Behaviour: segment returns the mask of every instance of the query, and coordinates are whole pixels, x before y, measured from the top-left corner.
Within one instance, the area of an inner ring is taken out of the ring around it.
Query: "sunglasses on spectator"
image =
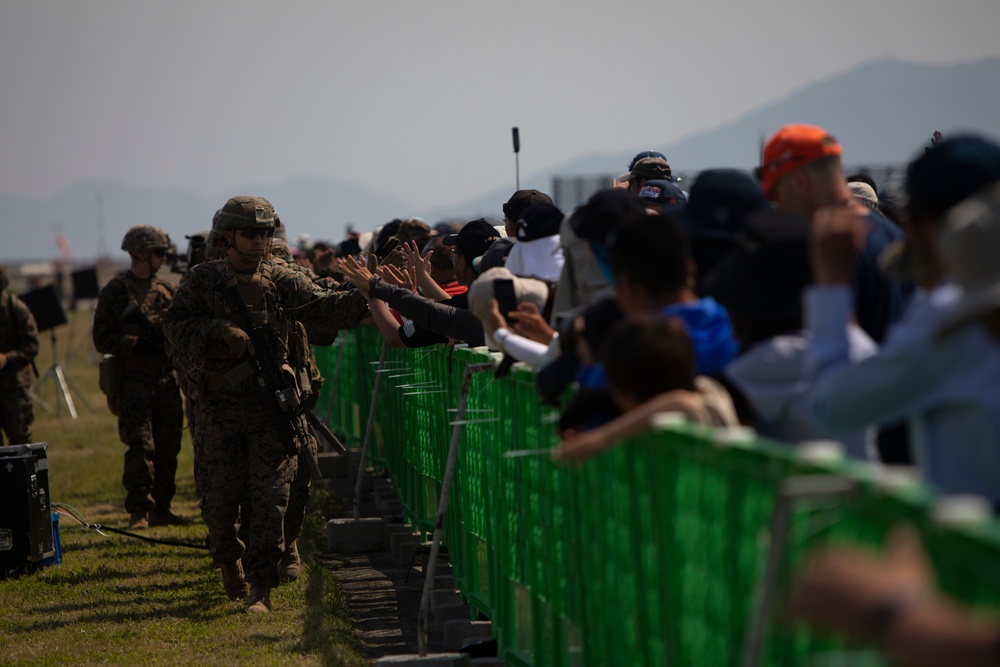
[[[269,238],[273,237],[274,231],[273,229],[254,228],[246,228],[238,230],[239,235],[243,238],[251,240],[258,238]]]

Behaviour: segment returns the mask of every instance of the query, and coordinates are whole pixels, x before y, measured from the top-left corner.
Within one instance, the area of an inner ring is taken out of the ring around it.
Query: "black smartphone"
[[[509,279],[498,279],[493,281],[493,289],[494,297],[497,301],[502,315],[506,318],[509,312],[516,310],[517,306],[517,302],[513,280]]]

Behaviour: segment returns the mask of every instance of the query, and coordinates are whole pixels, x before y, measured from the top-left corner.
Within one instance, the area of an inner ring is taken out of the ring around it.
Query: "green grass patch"
[[[341,665],[369,665],[353,630],[343,592],[330,570],[315,563],[295,582],[272,592],[273,613],[247,616],[242,604],[229,602],[204,550],[150,544],[113,534],[103,535],[84,529],[65,516],[59,520],[64,556],[63,564],[0,583],[0,663],[7,665]],[[71,420],[64,405],[59,419],[37,406],[33,440],[48,443],[51,499],[74,506],[89,522],[127,530],[121,482],[124,448],[117,436],[117,425],[97,387],[97,370],[87,342],[91,314],[70,312],[71,326],[60,328],[59,355],[68,376],[95,408],[92,413],[74,394],[80,419]],[[198,521],[191,526],[150,528],[146,536],[202,544],[207,534],[195,500],[190,439],[186,432],[177,475],[176,513]],[[336,508],[335,499],[316,489],[299,543],[305,564],[313,564],[322,548],[324,519]],[[51,344],[44,333],[38,368],[43,374],[52,362]],[[58,396],[51,380],[43,389],[42,398],[52,405]]]

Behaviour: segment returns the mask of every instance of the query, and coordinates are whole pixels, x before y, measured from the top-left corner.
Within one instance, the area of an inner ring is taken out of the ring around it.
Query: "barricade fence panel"
[[[558,411],[539,402],[532,370],[517,364],[505,378],[486,371],[473,375],[443,539],[449,551],[458,588],[473,608],[489,617],[506,663],[540,666],[661,665],[739,665],[770,547],[778,554],[778,577],[769,583],[776,605],[765,627],[760,664],[774,667],[848,659],[871,665],[885,664],[875,653],[811,635],[786,623],[781,612],[795,571],[811,547],[844,540],[882,546],[891,527],[906,521],[920,532],[944,592],[982,609],[1000,610],[1000,528],[995,521],[951,527],[932,520],[933,495],[919,484],[887,485],[874,466],[853,462],[809,463],[794,446],[757,439],[731,439],[711,429],[681,423],[645,434],[581,466],[559,467],[547,455],[506,457],[505,452],[555,447]],[[440,346],[389,351],[375,415],[375,439],[368,463],[387,470],[403,504],[406,518],[427,535],[433,530],[465,365],[500,358],[481,349]],[[364,435],[382,340],[376,331],[360,329],[341,334],[335,346],[315,350],[325,382],[318,406],[329,424],[356,445]],[[832,475],[852,482],[853,490],[843,497],[802,500],[793,505],[787,541],[770,544],[769,525],[783,483],[792,476]]]

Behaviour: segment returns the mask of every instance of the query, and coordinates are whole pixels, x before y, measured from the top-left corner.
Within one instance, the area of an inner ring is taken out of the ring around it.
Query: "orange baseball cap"
[[[777,182],[784,175],[823,158],[841,156],[842,148],[837,139],[820,127],[802,124],[795,124],[782,127],[768,140],[763,150],[762,163],[758,170],[762,190],[769,195]]]

